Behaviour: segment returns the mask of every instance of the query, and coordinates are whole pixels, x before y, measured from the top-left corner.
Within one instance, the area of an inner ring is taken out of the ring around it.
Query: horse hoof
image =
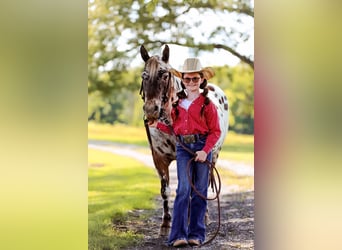
[[[208,226],[211,222],[211,220],[208,214],[206,214],[205,217],[205,225]]]
[[[160,236],[168,236],[170,228],[171,227],[161,227],[160,230]]]

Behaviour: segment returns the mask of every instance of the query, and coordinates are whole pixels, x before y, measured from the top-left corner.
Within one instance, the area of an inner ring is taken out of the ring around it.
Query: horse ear
[[[162,54],[162,61],[166,63],[168,63],[169,57],[169,49],[168,45],[165,45],[165,47]]]
[[[150,57],[147,51],[143,45],[141,45],[140,49],[140,53],[143,60],[146,62]]]

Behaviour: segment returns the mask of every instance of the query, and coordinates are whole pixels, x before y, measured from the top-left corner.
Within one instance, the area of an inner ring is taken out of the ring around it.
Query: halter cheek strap
[[[148,80],[149,76],[148,72],[144,71],[143,72],[141,76],[142,78],[141,87],[139,93],[143,100],[144,101],[145,101],[145,97],[143,89],[144,87],[144,81],[147,80]]]
[[[168,102],[169,98],[168,93],[169,95],[169,91],[171,91],[170,86],[171,78],[171,74],[169,71],[169,76],[166,88],[164,89],[162,97],[162,106],[166,104]],[[171,87],[172,89],[172,86]]]
[[[143,86],[144,80],[142,80],[141,85],[141,87],[139,93],[140,95],[144,102],[145,98],[143,90]]]

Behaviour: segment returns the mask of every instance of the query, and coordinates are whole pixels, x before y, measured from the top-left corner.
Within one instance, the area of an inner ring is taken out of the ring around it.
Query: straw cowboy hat
[[[178,71],[174,69],[171,70],[171,71],[174,75],[180,78],[182,77],[182,73],[187,73],[202,72],[203,74],[203,78],[207,79],[208,80],[214,76],[215,74],[213,68],[209,67],[205,67],[203,68],[198,58],[187,58],[184,62],[183,67]]]

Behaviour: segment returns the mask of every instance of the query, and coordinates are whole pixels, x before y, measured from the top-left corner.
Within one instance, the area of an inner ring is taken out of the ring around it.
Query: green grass
[[[137,243],[142,237],[142,235],[138,235],[131,231],[121,232],[113,228],[113,224],[127,219],[127,212],[136,209],[154,209],[154,204],[153,200],[159,193],[160,185],[155,170],[145,167],[136,161],[131,159],[104,152],[89,149],[88,154],[88,162],[89,166],[88,175],[88,249],[94,250],[111,249],[119,249]]]
[[[144,146],[148,146],[148,142],[146,133],[144,127],[134,127],[118,124],[119,125],[101,124],[97,124],[89,121],[88,126],[88,139],[97,140],[102,140],[115,142],[132,144]]]
[[[97,124],[89,121],[88,126],[88,139],[97,140],[102,140],[121,143],[125,143],[139,145],[148,147],[148,143],[146,133],[144,127],[133,127],[121,125]],[[224,144],[220,153],[220,158],[223,159],[242,162],[252,165],[254,165],[254,135],[245,135],[237,134],[231,131],[229,131],[224,143]]]
[[[222,149],[220,153],[219,158],[233,161],[241,162],[254,166],[254,135],[251,135],[237,134],[233,131],[229,131],[223,144]]]
[[[232,171],[225,169],[219,169],[219,172],[222,183],[222,185],[232,186],[236,187],[238,191],[249,191],[254,190],[254,176],[240,176],[236,174]]]

